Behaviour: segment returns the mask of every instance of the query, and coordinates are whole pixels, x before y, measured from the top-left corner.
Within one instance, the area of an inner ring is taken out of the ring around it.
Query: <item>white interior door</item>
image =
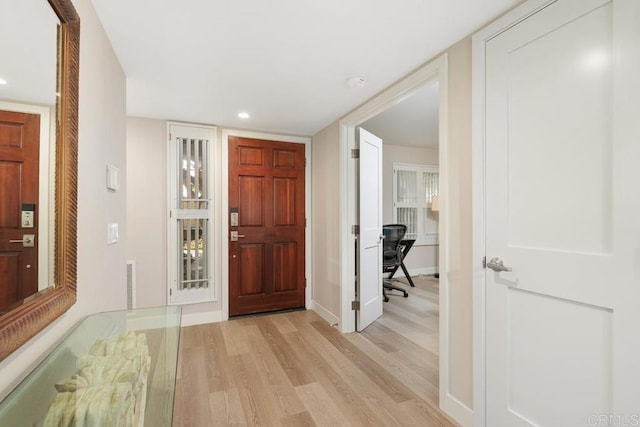
[[[374,135],[361,128],[357,128],[360,154],[359,169],[359,219],[360,233],[358,239],[358,269],[357,291],[360,308],[357,312],[356,327],[358,331],[362,331],[382,315],[382,224],[382,140]]]
[[[640,190],[640,127],[638,77],[640,70],[640,2],[633,0],[558,0],[486,42],[485,92],[486,254],[488,262],[496,258],[486,271],[486,425],[491,427],[542,426],[632,425],[640,420]],[[501,271],[500,261],[513,271]]]

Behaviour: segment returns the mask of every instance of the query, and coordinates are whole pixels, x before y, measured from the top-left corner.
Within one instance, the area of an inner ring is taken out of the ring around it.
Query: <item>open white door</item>
[[[358,267],[357,294],[361,309],[357,311],[356,326],[357,331],[362,331],[382,315],[383,298],[382,293],[382,152],[382,140],[374,135],[359,127],[357,138],[359,145],[359,224],[360,232],[358,238]]]
[[[640,135],[638,75],[640,68],[640,2],[633,0],[559,0],[528,16],[486,42],[485,90],[486,258],[486,425],[493,427],[542,426],[634,425],[640,421],[640,326],[640,193],[636,187],[640,179]]]

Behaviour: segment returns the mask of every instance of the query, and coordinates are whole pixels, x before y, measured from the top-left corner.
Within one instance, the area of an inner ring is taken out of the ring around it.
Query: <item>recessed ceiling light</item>
[[[250,118],[250,115],[246,112],[240,112],[239,114],[238,112],[238,117],[242,119],[246,119]]]
[[[0,85],[6,85],[7,83],[7,81],[1,78],[0,79]]]

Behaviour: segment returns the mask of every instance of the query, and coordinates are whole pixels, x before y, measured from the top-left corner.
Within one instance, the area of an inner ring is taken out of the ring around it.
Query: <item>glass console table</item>
[[[177,306],[99,313],[85,317],[16,388],[0,404],[0,426],[47,426],[51,425],[120,426],[170,426],[172,422],[177,361],[181,321],[181,308]]]

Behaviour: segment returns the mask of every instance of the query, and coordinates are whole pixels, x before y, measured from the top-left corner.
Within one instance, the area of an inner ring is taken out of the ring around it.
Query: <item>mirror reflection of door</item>
[[[36,211],[38,200],[38,188],[40,115],[4,111],[0,111],[0,315],[9,310],[17,303],[38,291],[38,228]]]

